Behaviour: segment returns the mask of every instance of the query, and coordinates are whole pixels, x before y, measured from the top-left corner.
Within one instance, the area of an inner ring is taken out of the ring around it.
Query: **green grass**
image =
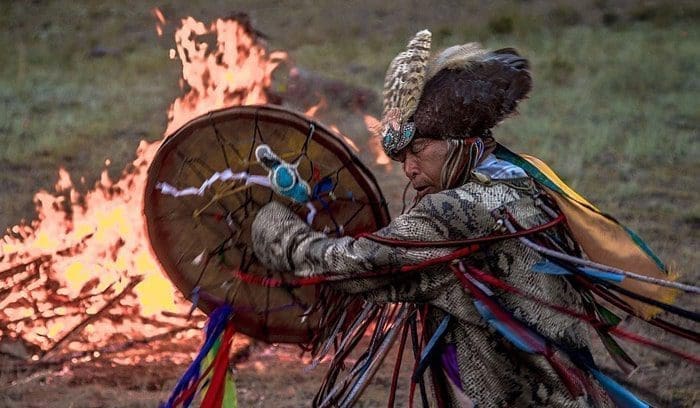
[[[111,173],[116,176],[132,158],[139,139],[157,140],[165,129],[167,106],[178,94],[179,63],[166,57],[179,19],[191,14],[205,23],[239,10],[247,11],[255,27],[267,35],[269,48],[287,50],[295,64],[324,76],[377,91],[381,89],[385,67],[415,31],[427,27],[434,32],[434,49],[477,39],[489,47],[514,46],[531,60],[535,87],[529,99],[520,105],[520,114],[496,129],[497,138],[515,149],[540,155],[561,173],[562,177],[595,201],[624,210],[626,200],[639,199],[651,185],[678,185],[678,180],[698,171],[700,112],[697,108],[700,50],[699,7],[694,2],[623,4],[607,1],[523,2],[502,0],[490,4],[470,3],[458,7],[453,3],[406,1],[395,7],[377,1],[267,2],[247,0],[238,2],[234,11],[226,1],[175,2],[161,7],[169,23],[162,38],[157,37],[150,4],[136,3],[131,5],[87,2],[2,3],[0,22],[5,29],[0,39],[0,137],[5,148],[0,150],[0,186],[14,199],[0,201],[0,224],[7,225],[32,216],[31,195],[38,189],[52,186],[58,166],[66,166],[76,179],[85,177],[87,186],[93,184],[108,157],[112,162]],[[680,219],[692,219],[692,205],[681,209]],[[602,174],[618,181],[616,188],[599,181]],[[674,169],[683,169],[683,175],[674,174]],[[632,219],[623,211],[622,219]]]
[[[679,25],[663,31],[655,30],[647,24],[639,23],[614,31],[597,27],[574,27],[556,35],[534,35],[521,39],[523,52],[532,56],[535,86],[531,99],[522,105],[521,116],[503,126],[503,132],[519,138],[518,144],[549,155],[552,162],[564,173],[575,177],[605,156],[614,160],[668,165],[694,159],[698,154],[697,129],[700,124],[700,113],[692,102],[700,89],[700,84],[695,76],[700,64],[700,49],[696,42],[700,31],[694,26]]]
[[[365,0],[354,5],[333,1],[317,7],[308,2],[241,2],[236,6],[249,11],[258,28],[269,35],[272,48],[288,49],[293,59],[303,67],[362,86],[379,89],[387,62],[403,45],[411,33],[424,26],[434,29],[436,48],[476,38],[493,47],[514,45],[532,60],[536,89],[521,110],[524,118],[503,127],[512,133],[542,135],[523,145],[559,154],[556,141],[585,140],[582,162],[562,171],[575,174],[609,143],[624,147],[623,152],[627,158],[658,159],[659,147],[672,148],[665,161],[684,154],[674,147],[691,141],[699,120],[692,98],[697,93],[698,31],[693,19],[682,19],[660,30],[654,22],[652,6],[627,11],[642,22],[629,21],[615,26],[581,25],[583,11],[565,1],[544,11],[542,4],[516,8],[517,2],[502,1],[488,9],[439,3],[421,14],[413,7],[390,7]],[[5,52],[0,72],[1,130],[8,144],[0,159],[18,163],[58,147],[64,156],[82,141],[106,138],[111,133],[144,133],[158,132],[163,122],[151,120],[176,95],[177,65],[166,58],[170,38],[157,39],[147,5],[126,6],[50,2],[45,6],[4,5],[7,10],[2,22],[11,29],[0,41]],[[196,2],[187,7],[182,3],[162,8],[172,20],[191,12],[205,21],[226,14],[224,3],[205,4]],[[108,52],[101,59],[88,55],[98,47]],[[337,9],[344,18],[332,19],[328,9]],[[673,14],[664,8],[663,16],[693,14],[689,12]],[[674,133],[675,143],[668,143],[668,133]],[[603,8],[606,2],[594,2],[595,7]],[[663,137],[649,137],[649,133],[667,135]]]
[[[555,3],[539,2],[495,1],[489,8],[477,3],[456,6],[450,2],[436,2],[427,7],[421,2],[408,1],[393,7],[377,1],[364,0],[351,4],[339,1],[263,2],[250,0],[238,2],[234,11],[227,2],[177,2],[161,7],[169,21],[164,38],[157,38],[149,4],[124,5],[88,2],[2,3],[0,22],[6,30],[0,38],[0,49],[4,50],[0,67],[0,134],[5,148],[0,151],[1,186],[25,198],[2,204],[2,224],[8,225],[31,214],[30,196],[37,188],[51,186],[57,166],[64,165],[76,175],[94,179],[108,157],[113,161],[112,172],[117,175],[130,159],[139,139],[158,139],[165,128],[167,106],[178,94],[178,63],[166,57],[178,19],[191,14],[205,23],[239,10],[247,11],[256,27],[268,36],[269,48],[287,50],[295,64],[329,78],[380,91],[386,66],[414,32],[427,26],[434,31],[434,49],[460,42],[480,40],[488,47],[514,46],[531,60],[535,87],[530,99],[521,104],[520,115],[505,122],[497,131],[498,138],[516,149],[541,155],[569,181],[595,198],[615,202],[616,190],[596,187],[597,172],[606,171],[634,184],[623,191],[645,188],[634,175],[655,167],[698,170],[700,112],[697,108],[700,29],[697,24],[700,7],[691,2],[624,5],[603,1],[585,3],[563,0]]]

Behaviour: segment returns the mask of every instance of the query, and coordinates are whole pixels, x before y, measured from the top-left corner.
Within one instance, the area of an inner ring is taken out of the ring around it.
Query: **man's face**
[[[419,197],[429,194],[435,193],[441,191],[441,173],[443,165],[447,159],[448,145],[445,140],[419,138],[412,141],[402,153],[402,159],[404,172],[411,182],[412,186],[417,192]]]

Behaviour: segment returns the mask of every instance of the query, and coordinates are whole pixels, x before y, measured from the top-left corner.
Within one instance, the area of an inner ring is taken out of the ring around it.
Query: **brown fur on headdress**
[[[526,97],[532,86],[528,61],[511,48],[490,51],[484,50],[478,42],[450,47],[430,60],[431,32],[424,30],[417,33],[407,45],[407,49],[393,60],[387,72],[384,85],[384,105],[380,139],[385,152],[392,158],[400,157],[399,153],[416,137],[447,139],[486,138],[492,128],[516,110],[518,102]]]
[[[488,134],[489,130],[515,111],[519,101],[525,98],[531,89],[532,85],[528,61],[519,55],[514,48],[506,48],[490,52],[483,50],[476,42],[460,46],[448,48],[435,58],[429,65],[424,86],[413,118],[416,128],[416,137],[441,138],[453,138],[480,137]]]

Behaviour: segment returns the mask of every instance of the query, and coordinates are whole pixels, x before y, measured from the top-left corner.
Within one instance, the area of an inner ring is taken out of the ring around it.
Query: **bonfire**
[[[29,361],[46,364],[83,362],[99,358],[119,364],[133,364],[163,359],[178,363],[188,362],[201,339],[201,333],[206,317],[175,289],[153,254],[145,232],[142,210],[147,170],[163,139],[152,143],[141,141],[136,151],[136,158],[117,180],[112,180],[105,169],[92,191],[82,194],[75,187],[68,172],[61,168],[54,192],[38,191],[34,198],[37,210],[36,220],[11,227],[0,241],[0,332],[4,352]],[[293,72],[285,52],[269,52],[244,17],[240,15],[215,21],[208,25],[191,17],[183,18],[174,33],[175,47],[170,50],[170,57],[179,59],[182,65],[180,88],[186,92],[171,104],[167,114],[168,124],[164,134],[165,138],[190,120],[209,111],[232,106],[269,103],[273,72],[281,66]],[[160,10],[154,9],[157,34],[162,35],[167,22]],[[389,163],[375,142],[376,163]],[[326,103],[322,100],[305,112],[311,116]],[[181,347],[162,347],[163,353],[157,353],[159,341]],[[376,126],[376,118],[365,114],[367,126]],[[358,148],[350,137],[342,136],[357,153]],[[205,43],[204,36],[217,38],[215,44]],[[150,344],[146,349],[139,344]]]

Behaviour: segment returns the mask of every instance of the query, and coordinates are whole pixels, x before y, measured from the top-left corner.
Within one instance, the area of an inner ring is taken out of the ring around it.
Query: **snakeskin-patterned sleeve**
[[[270,203],[258,212],[252,230],[255,253],[259,260],[271,269],[293,271],[298,276],[328,275],[353,277],[361,273],[414,264],[451,252],[456,248],[407,248],[381,244],[366,238],[355,239],[351,237],[329,238],[324,234],[313,230],[290,210],[278,203]],[[487,208],[480,209],[478,203],[458,191],[449,190],[427,196],[410,212],[397,217],[386,227],[376,233],[381,236],[402,240],[443,240],[471,235],[470,228],[474,234],[483,234],[486,229],[474,220],[489,218]],[[402,273],[400,280],[396,275],[379,279],[354,279],[338,286],[345,291],[357,293],[367,292],[382,287],[391,292],[383,295],[385,301],[427,301],[451,282],[451,273],[445,267],[424,269],[419,273]]]

